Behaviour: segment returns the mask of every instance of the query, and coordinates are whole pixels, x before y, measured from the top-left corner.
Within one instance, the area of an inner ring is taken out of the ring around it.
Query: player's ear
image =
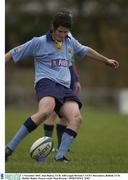
[[[51,32],[55,32],[57,28],[56,29],[52,23],[51,24],[51,29],[50,27]]]

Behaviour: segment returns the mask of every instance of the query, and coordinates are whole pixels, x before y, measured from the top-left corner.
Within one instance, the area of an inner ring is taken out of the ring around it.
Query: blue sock
[[[7,146],[8,147],[12,150],[14,151],[14,150],[21,140],[29,133],[27,129],[23,124],[20,129],[18,131],[14,137]]]
[[[14,137],[7,146],[8,147],[13,151],[14,151],[16,147],[25,136],[26,136],[37,127],[35,123],[33,122],[31,118],[28,118],[18,131]]]
[[[39,163],[43,163],[47,161],[47,157],[44,157],[40,156],[36,158],[36,161]]]
[[[56,159],[57,160],[64,157],[67,152],[69,148],[77,134],[76,132],[70,129],[65,129],[65,132],[63,134],[60,146],[58,151],[55,157]]]

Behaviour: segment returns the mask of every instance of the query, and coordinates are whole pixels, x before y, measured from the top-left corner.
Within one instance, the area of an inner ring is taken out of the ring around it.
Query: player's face
[[[68,34],[69,33],[69,29],[65,27],[59,26],[54,32],[54,36],[57,41],[62,42]]]

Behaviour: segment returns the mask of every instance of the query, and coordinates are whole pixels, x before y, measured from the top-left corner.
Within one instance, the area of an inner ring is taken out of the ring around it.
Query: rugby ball
[[[37,159],[39,157],[47,157],[51,151],[53,147],[53,139],[50,137],[44,136],[44,137],[37,139],[32,145],[30,149],[30,155],[33,159]]]

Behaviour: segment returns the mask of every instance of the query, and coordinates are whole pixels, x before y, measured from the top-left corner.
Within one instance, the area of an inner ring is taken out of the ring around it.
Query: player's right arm
[[[11,61],[12,57],[11,53],[9,52],[8,51],[5,55],[5,63],[6,63],[10,61]]]
[[[5,55],[5,61],[8,62],[12,59],[15,63],[19,61],[20,60],[24,59],[26,57],[30,56],[34,57],[36,54],[36,53],[40,46],[41,39],[40,38],[36,38],[36,37],[32,39],[33,40],[28,41],[25,43],[12,49],[8,52]]]

